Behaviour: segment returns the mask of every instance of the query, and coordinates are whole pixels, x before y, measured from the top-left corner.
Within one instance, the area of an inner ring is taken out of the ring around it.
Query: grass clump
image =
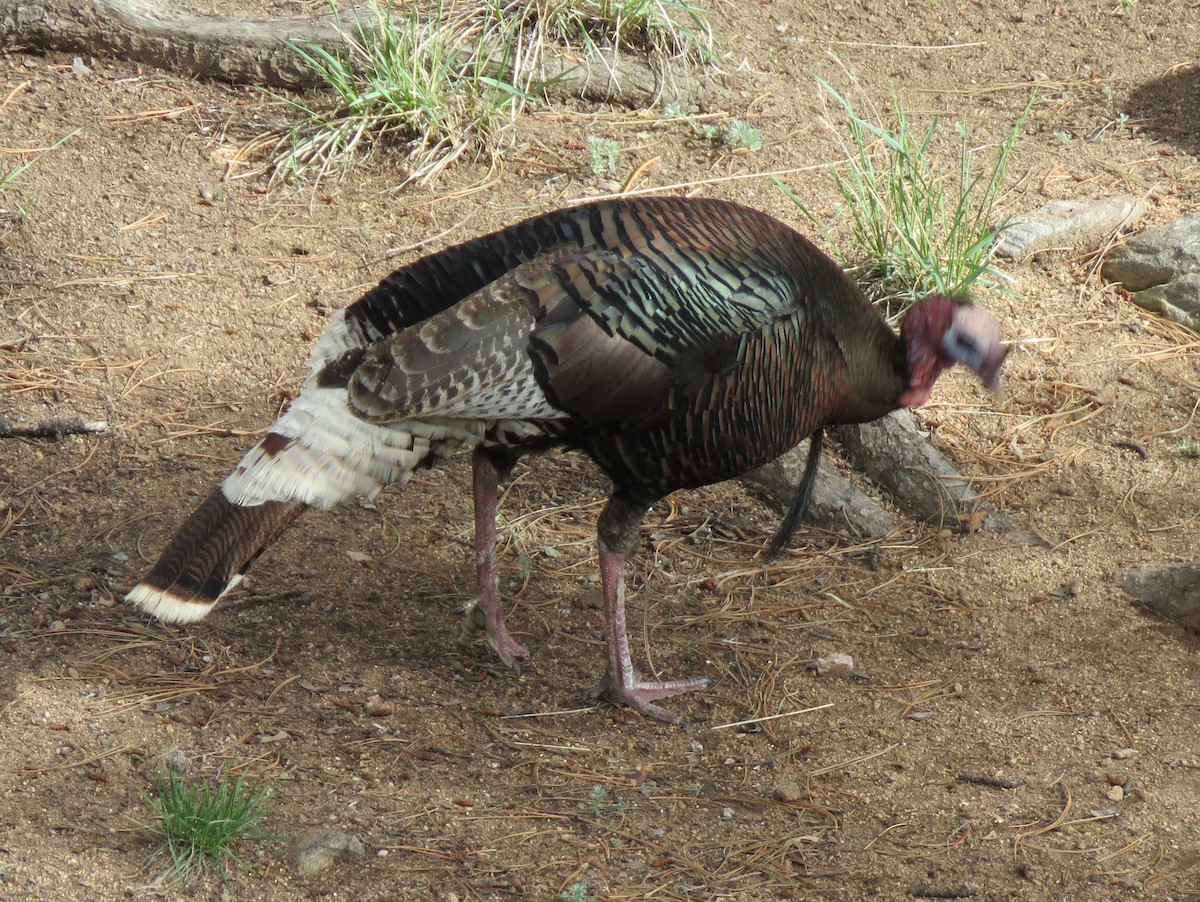
[[[367,13],[339,26],[346,47],[338,55],[314,44],[293,47],[341,101],[336,111],[328,115],[297,101],[289,101],[305,118],[281,140],[274,153],[273,179],[301,176],[313,169],[319,179],[333,165],[355,161],[376,143],[398,145],[406,151],[409,165],[405,181],[427,182],[465,153],[494,150],[500,132],[527,97],[526,91],[491,75],[494,53],[510,54],[513,45],[490,41],[488,30],[477,27],[474,17],[440,5],[425,17],[414,9],[400,17],[372,1]]]
[[[454,0],[416,5],[401,14],[378,0],[343,20],[333,8],[343,46],[336,51],[309,42],[291,46],[338,98],[334,112],[324,112],[297,100],[286,100],[304,119],[287,132],[271,152],[272,181],[327,173],[332,166],[356,161],[378,144],[400,146],[409,158],[404,182],[428,183],[464,154],[498,156],[507,142],[503,133],[528,100],[547,86],[538,79],[539,67],[550,45],[582,46],[587,66],[604,50],[615,54],[624,49],[656,50],[677,58],[704,54],[712,43],[704,12],[685,0]]]
[[[724,148],[756,150],[761,146],[762,140],[760,131],[747,121],[737,118],[732,118],[723,123],[708,123],[698,121],[683,104],[673,100],[662,108],[663,119],[681,120],[689,126],[695,134]]]
[[[1006,223],[993,224],[995,206],[1015,142],[1029,115],[1033,97],[987,162],[985,149],[971,146],[964,125],[955,124],[957,159],[952,168],[939,161],[939,120],[935,118],[926,130],[913,129],[900,98],[894,96],[890,122],[871,121],[858,113],[849,100],[818,78],[822,92],[841,109],[845,130],[834,130],[847,162],[833,171],[836,185],[850,215],[854,246],[852,253],[837,247],[837,255],[884,298],[913,298],[935,292],[956,296],[966,295],[974,286],[996,287],[1003,277],[992,265],[992,253]],[[785,188],[790,197],[812,218],[801,202]]]
[[[589,891],[589,885],[583,881],[577,881],[571,885],[560,894],[560,899],[564,902],[596,902],[595,898]]]
[[[626,802],[617,798],[607,789],[603,785],[595,784],[589,792],[588,800],[591,812],[594,818],[599,819],[612,816],[619,817],[625,813],[628,807]]]
[[[267,793],[250,793],[245,789],[243,776],[232,780],[224,776],[212,784],[198,787],[188,784],[169,763],[165,775],[157,778],[154,797],[147,797],[155,814],[155,822],[143,825],[163,840],[158,854],[169,859],[170,865],[160,879],[170,877],[185,881],[210,868],[224,872],[228,860],[239,861],[230,848],[237,841],[259,841],[276,838],[252,829],[262,815],[259,808]]]
[[[609,792],[602,785],[596,784],[592,788],[589,794],[589,801],[593,816],[597,818],[601,817],[610,802]]]
[[[518,0],[509,4],[509,9],[522,9],[525,20],[524,29],[531,32],[542,30],[550,40],[570,46],[580,46],[592,56],[603,50],[637,50],[674,58],[694,57],[708,60],[712,51],[712,32],[707,20],[707,11],[687,0],[544,0],[525,4]]]
[[[700,125],[700,132],[704,137],[729,149],[745,148],[751,150],[758,149],[761,145],[761,134],[757,128],[745,121],[737,118],[733,118],[723,125]]]

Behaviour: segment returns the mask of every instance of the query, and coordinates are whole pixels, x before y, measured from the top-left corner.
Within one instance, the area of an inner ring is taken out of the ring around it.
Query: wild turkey
[[[826,425],[870,421],[898,408],[925,403],[942,369],[964,362],[995,391],[1005,353],[993,318],[969,302],[934,295],[911,307],[899,338],[841,269],[800,234],[764,213],[712,199],[648,198],[602,202],[549,213],[423,258],[393,273],[333,320],[315,346],[307,385],[285,413],[175,535],[157,564],[126,598],[166,622],[203,618],[272,540],[309,506],[327,508],[355,495],[371,495],[466,446],[473,448],[477,593],[465,606],[467,635],[480,626],[500,659],[512,667],[529,653],[506,630],[497,583],[495,520],[498,482],[521,454],[558,445],[582,449],[612,478],[613,490],[598,522],[599,559],[607,630],[607,668],[601,684],[611,698],[664,721],[681,721],[655,700],[711,685],[707,678],[643,681],[632,665],[625,623],[625,569],[649,507],[668,493],[733,478],[776,457],[812,434],[814,450],[795,504],[775,542],[782,545],[804,509]]]

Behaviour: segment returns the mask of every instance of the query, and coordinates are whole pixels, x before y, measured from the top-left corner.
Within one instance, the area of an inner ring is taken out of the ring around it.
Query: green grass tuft
[[[533,76],[551,43],[580,48],[589,66],[598,53],[635,49],[667,55],[674,59],[707,58],[713,41],[704,11],[684,0],[451,0],[395,13],[379,0],[369,0],[364,12],[336,19],[345,47],[337,53],[308,42],[291,46],[338,97],[333,112],[286,99],[302,118],[271,150],[271,181],[322,178],[334,168],[354,163],[380,145],[401,149],[408,162],[403,181],[427,184],[463,155],[498,157],[506,145],[505,131],[529,99],[546,87]]]
[[[522,3],[518,0],[508,8],[522,8],[525,31],[543,30],[549,39],[567,46],[580,46],[591,55],[603,49],[643,51],[677,59],[691,57],[708,60],[712,53],[712,34],[705,9],[684,0],[544,0],[532,3]]]
[[[507,143],[504,131],[530,98],[546,86],[534,76],[550,43],[581,47],[588,60],[605,49],[614,53],[635,48],[683,58],[706,54],[712,44],[704,12],[685,0],[542,0],[528,4],[519,0],[454,0],[397,14],[379,0],[370,0],[363,13],[337,20],[345,48],[336,53],[314,44],[291,45],[338,98],[332,113],[295,100],[285,100],[304,120],[288,131],[271,152],[272,182],[313,176],[318,180],[333,168],[359,161],[377,145],[399,147],[408,157],[404,182],[428,183],[463,155],[498,157]]]
[[[339,98],[336,111],[328,114],[296,101],[288,101],[305,119],[287,134],[274,151],[273,180],[315,173],[319,180],[332,166],[352,163],[378,144],[402,147],[409,163],[405,181],[428,182],[463,154],[491,152],[501,132],[528,96],[524,90],[488,74],[495,53],[507,57],[513,47],[493,40],[494,34],[476,27],[473,18],[440,4],[430,16],[421,17],[414,8],[401,18],[372,0],[367,14],[341,26],[346,52],[336,55],[314,44],[293,47]]]
[[[962,124],[955,125],[957,158],[953,168],[940,163],[939,121],[935,118],[926,130],[914,130],[900,98],[894,96],[890,122],[871,121],[857,113],[850,101],[823,80],[817,79],[823,93],[840,108],[845,131],[833,130],[847,159],[834,173],[835,182],[851,218],[854,247],[851,253],[837,247],[836,254],[884,299],[914,298],[935,292],[961,297],[977,286],[998,287],[1003,277],[992,265],[992,253],[1005,224],[993,224],[995,206],[1015,142],[1031,110],[1033,97],[988,162],[980,164],[986,150],[971,145]],[[788,190],[788,194],[811,217],[797,198]]]
[[[11,187],[20,183],[21,176],[32,167],[44,156],[51,151],[57,149],[80,131],[75,129],[32,157],[21,162],[8,171],[0,172],[0,196]],[[18,206],[21,217],[26,216],[26,211]]]
[[[154,823],[144,825],[163,840],[159,854],[169,859],[170,865],[160,879],[173,877],[184,882],[210,868],[224,872],[228,860],[239,861],[230,848],[237,841],[259,841],[278,838],[252,830],[253,826],[262,816],[259,807],[268,794],[246,792],[242,776],[232,780],[224,776],[211,785],[190,786],[169,763],[165,774],[156,781],[154,797],[148,797],[156,819]]]
[[[593,816],[597,819],[601,817],[605,809],[610,803],[609,793],[603,785],[595,784],[589,793],[589,801]]]
[[[699,132],[707,139],[715,142],[728,149],[745,148],[751,150],[757,150],[761,145],[761,134],[757,128],[745,121],[737,118],[733,118],[723,125],[702,125],[698,127]]]
[[[695,134],[726,149],[740,149],[755,150],[762,146],[761,132],[747,121],[737,118],[731,118],[719,124],[698,121],[683,103],[673,100],[662,107],[662,119],[671,120],[681,120],[689,126]]]

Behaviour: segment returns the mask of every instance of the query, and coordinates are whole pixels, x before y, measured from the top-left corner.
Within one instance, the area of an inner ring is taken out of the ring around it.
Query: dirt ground
[[[1001,139],[1037,86],[1038,98],[1012,161],[1004,212],[1028,210],[1054,199],[1147,196],[1149,225],[1196,208],[1200,195],[1200,7],[1182,0],[812,4],[780,1],[718,4],[714,20],[726,92],[705,111],[753,120],[764,146],[732,153],[637,110],[535,106],[495,168],[463,163],[435,187],[394,192],[398,160],[386,154],[316,189],[265,191],[261,179],[225,179],[231,155],[281,113],[261,91],[189,80],[102,58],[80,77],[64,57],[0,55],[0,145],[41,148],[75,131],[0,201],[28,215],[0,232],[0,418],[107,420],[107,435],[0,443],[0,899],[112,898],[554,900],[573,887],[600,900],[945,898],[1071,900],[1200,898],[1200,786],[1196,638],[1139,612],[1111,580],[1121,567],[1200,558],[1200,461],[1180,453],[1181,439],[1199,440],[1200,343],[1144,313],[1094,276],[1096,258],[1059,252],[1007,268],[1013,293],[983,296],[1012,342],[1003,397],[993,402],[964,374],[945,378],[919,419],[1012,520],[1046,540],[1032,547],[987,534],[949,535],[915,524],[877,544],[803,528],[788,556],[765,571],[759,555],[778,518],[733,483],[675,496],[651,513],[630,589],[635,656],[654,673],[713,676],[715,688],[674,702],[692,723],[687,733],[579,696],[603,669],[593,528],[606,486],[584,457],[558,454],[523,464],[502,506],[502,567],[511,625],[534,652],[520,677],[498,666],[483,647],[459,648],[454,608],[472,592],[469,469],[463,458],[368,503],[308,516],[261,559],[232,603],[197,625],[169,629],[138,616],[121,599],[183,517],[222,477],[300,382],[309,346],[328,314],[416,255],[602,191],[587,171],[586,135],[620,142],[618,181],[656,157],[639,188],[808,167],[784,178],[836,230],[845,226],[826,170],[837,150],[821,122],[814,73],[883,107],[897,91],[915,118],[962,122],[980,143]],[[187,755],[193,780],[231,772],[270,794],[262,829],[286,838],[239,847],[242,865],[187,888],[157,886],[146,794],[169,752]],[[303,880],[292,862],[291,841],[311,827],[343,831],[363,841],[367,856]],[[693,189],[756,206],[815,233],[768,178],[741,178]],[[807,665],[831,651],[853,655],[856,677],[819,676]]]

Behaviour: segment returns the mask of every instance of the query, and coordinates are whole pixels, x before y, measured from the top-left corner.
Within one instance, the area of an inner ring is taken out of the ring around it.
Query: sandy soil
[[[80,78],[66,58],[0,55],[0,121],[5,149],[40,147],[77,132],[0,200],[28,214],[0,232],[0,419],[77,415],[111,424],[108,435],[0,442],[0,899],[122,898],[552,900],[581,883],[598,900],[963,897],[993,900],[1185,899],[1200,896],[1196,639],[1137,611],[1111,581],[1119,568],[1200,557],[1200,461],[1180,454],[1181,439],[1199,440],[1200,346],[1095,279],[1095,257],[1062,252],[1010,267],[1012,294],[984,296],[1012,343],[1005,395],[995,403],[962,374],[945,380],[920,416],[935,440],[1044,546],[933,532],[916,524],[878,544],[803,529],[789,556],[766,572],[758,556],[777,519],[734,484],[678,495],[652,513],[630,588],[637,656],[657,673],[714,676],[716,687],[675,703],[693,722],[687,733],[579,697],[603,666],[592,532],[605,484],[583,457],[553,456],[523,464],[503,504],[503,582],[513,627],[535,653],[519,678],[497,666],[483,648],[458,648],[453,610],[471,591],[469,469],[463,459],[369,503],[309,516],[262,557],[234,604],[186,630],[146,622],[121,600],[182,518],[228,469],[299,384],[309,345],[330,313],[415,255],[601,191],[587,171],[584,135],[620,141],[619,180],[656,157],[640,187],[808,167],[785,178],[838,235],[845,226],[825,165],[837,155],[820,117],[814,73],[883,107],[897,91],[915,118],[962,122],[980,143],[1001,138],[1037,86],[1033,116],[1013,158],[1004,211],[1029,210],[1052,199],[1146,195],[1151,225],[1195,208],[1200,197],[1200,16],[1193,2],[1066,0],[1017,4],[860,2],[818,5],[779,1],[720,5],[714,22],[727,75],[710,111],[752,120],[765,138],[759,151],[723,151],[650,113],[577,107],[529,110],[497,169],[463,163],[432,189],[394,192],[399,161],[387,153],[317,189],[264,191],[261,180],[225,178],[232,153],[281,114],[260,91],[180,78],[103,58]],[[241,846],[242,866],[189,888],[157,887],[145,795],[170,751],[188,756],[193,780],[231,772],[270,794],[263,828],[286,839]],[[347,832],[366,844],[366,857],[303,880],[293,866],[290,841],[314,826]],[[768,178],[746,178],[696,189],[754,205],[814,233]],[[833,651],[854,655],[858,677],[817,676],[808,663]]]

